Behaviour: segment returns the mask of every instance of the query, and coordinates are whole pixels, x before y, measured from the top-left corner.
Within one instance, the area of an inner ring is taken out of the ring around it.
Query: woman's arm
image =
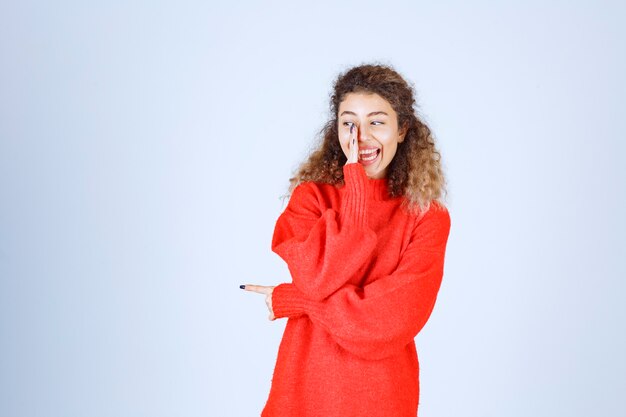
[[[292,284],[282,284],[274,288],[272,302],[275,318],[307,315],[316,324],[328,331],[336,342],[345,349],[360,357],[375,360],[396,354],[410,343],[426,323],[434,306],[443,275],[445,251],[450,228],[450,218],[447,210],[433,207],[421,220],[413,231],[411,241],[403,255],[396,271],[361,288],[353,285],[345,285],[325,300],[313,300]]]
[[[344,166],[345,193],[339,212],[333,209],[321,210],[316,187],[311,183],[303,183],[296,187],[285,210],[278,218],[272,240],[272,250],[285,260],[291,273],[294,285],[309,299],[319,301],[324,299],[360,273],[375,249],[378,236],[367,226],[367,177],[363,167],[357,163],[351,163]],[[350,248],[349,254],[345,248]]]

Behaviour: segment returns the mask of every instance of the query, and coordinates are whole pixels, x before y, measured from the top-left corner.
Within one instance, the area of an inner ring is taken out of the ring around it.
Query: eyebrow
[[[383,115],[388,116],[388,114],[386,112],[382,111],[375,111],[368,114],[367,117],[370,117],[376,115]],[[355,113],[351,111],[343,111],[340,116],[346,115],[352,115],[356,116],[356,113]]]

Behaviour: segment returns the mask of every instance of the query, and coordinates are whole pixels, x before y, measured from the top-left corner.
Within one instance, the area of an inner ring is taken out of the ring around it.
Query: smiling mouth
[[[371,148],[373,149],[360,150],[359,153],[359,160],[363,161],[364,162],[368,162],[372,161],[376,159],[380,153],[380,149],[378,148]]]

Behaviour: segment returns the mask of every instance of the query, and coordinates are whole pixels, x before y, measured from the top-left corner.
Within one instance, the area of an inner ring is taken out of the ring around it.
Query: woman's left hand
[[[272,321],[276,319],[273,312],[272,301],[272,294],[275,286],[248,285],[247,285],[247,283],[243,289],[249,291],[267,295],[265,301],[267,305],[268,309],[270,313],[268,318]]]

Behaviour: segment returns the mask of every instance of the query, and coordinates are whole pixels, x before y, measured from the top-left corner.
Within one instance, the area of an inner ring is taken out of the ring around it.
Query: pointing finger
[[[244,290],[258,293],[263,294],[269,294],[273,291],[271,286],[251,285],[246,285],[242,287]]]

